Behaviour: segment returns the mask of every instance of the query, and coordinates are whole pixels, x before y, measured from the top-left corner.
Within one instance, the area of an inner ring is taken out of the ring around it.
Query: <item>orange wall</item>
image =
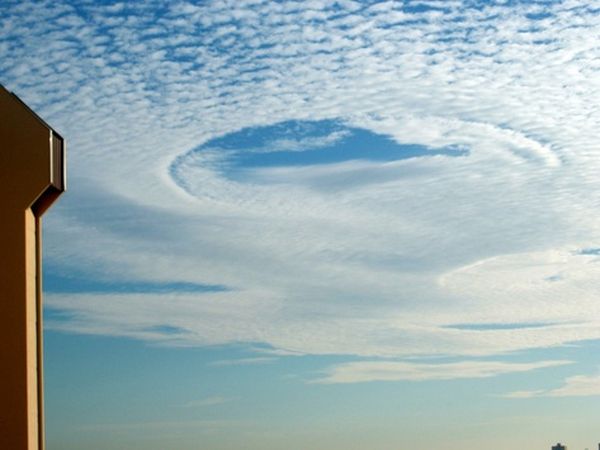
[[[0,181],[1,185],[0,220],[0,448],[15,450],[43,449],[43,419],[41,365],[41,267],[40,216],[64,189],[64,148],[62,138],[16,97],[0,86]]]

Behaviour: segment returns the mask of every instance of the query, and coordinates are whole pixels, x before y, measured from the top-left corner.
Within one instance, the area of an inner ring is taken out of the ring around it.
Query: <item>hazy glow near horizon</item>
[[[596,218],[600,205],[600,1],[325,1],[237,1],[207,2],[3,2],[0,23],[0,81],[24,99],[69,140],[69,192],[45,218],[49,450],[81,448],[82,442],[98,441],[98,448],[192,449],[196,448],[301,449],[431,447],[546,448],[553,440],[591,449],[600,438],[592,425],[598,422],[600,318],[600,227]]]

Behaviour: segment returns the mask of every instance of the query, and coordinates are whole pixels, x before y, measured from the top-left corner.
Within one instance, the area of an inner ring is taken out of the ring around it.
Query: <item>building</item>
[[[0,448],[8,450],[44,450],[42,352],[41,225],[41,215],[65,189],[65,149],[63,139],[19,99],[0,85],[0,311],[0,444]]]

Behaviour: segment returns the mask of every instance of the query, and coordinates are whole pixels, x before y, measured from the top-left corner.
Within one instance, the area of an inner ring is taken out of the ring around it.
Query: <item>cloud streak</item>
[[[505,397],[510,398],[524,398],[547,397],[588,397],[600,395],[600,375],[577,375],[565,379],[563,385],[554,389],[544,390],[516,391],[506,394]]]
[[[327,384],[372,382],[376,381],[423,381],[486,378],[510,373],[527,372],[534,370],[565,365],[572,361],[557,360],[559,361],[542,361],[530,363],[510,363],[495,361],[467,361],[455,363],[428,364],[422,363],[413,363],[389,361],[363,361],[341,364],[333,367],[325,377],[316,380],[313,382]]]
[[[249,358],[243,358],[233,359],[219,360],[213,361],[208,364],[210,366],[217,367],[238,366],[262,364],[273,362],[277,359],[273,357],[251,357]]]

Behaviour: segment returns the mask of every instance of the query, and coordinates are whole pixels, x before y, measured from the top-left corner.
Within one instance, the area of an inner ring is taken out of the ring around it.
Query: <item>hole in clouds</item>
[[[415,144],[400,144],[390,137],[364,129],[348,126],[337,120],[325,120],[321,121],[288,121],[268,126],[246,128],[209,141],[191,152],[177,159],[171,167],[171,172],[177,180],[180,167],[195,159],[195,164],[207,164],[228,178],[235,179],[243,172],[249,169],[321,165],[360,160],[378,162],[386,162],[439,155],[454,157],[468,155],[468,150],[464,147],[455,145],[436,148]]]

